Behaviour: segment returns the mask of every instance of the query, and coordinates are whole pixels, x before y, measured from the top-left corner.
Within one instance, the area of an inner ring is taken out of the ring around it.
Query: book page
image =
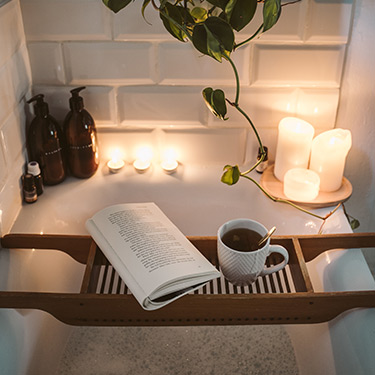
[[[115,205],[107,208],[94,215],[93,220],[100,231],[107,239],[113,249],[115,249],[118,256],[128,269],[139,282],[147,294],[151,293],[154,289],[170,280],[185,278],[189,275],[198,273],[209,274],[216,270],[173,224],[155,204],[150,203]]]
[[[143,208],[138,207],[136,210],[125,210],[119,211],[109,214],[108,219],[111,224],[115,226],[124,243],[128,245],[131,251],[148,272],[151,273],[163,267],[179,263],[191,262],[195,260],[182,245],[171,231],[159,220],[150,220],[152,213],[150,209],[145,207]]]

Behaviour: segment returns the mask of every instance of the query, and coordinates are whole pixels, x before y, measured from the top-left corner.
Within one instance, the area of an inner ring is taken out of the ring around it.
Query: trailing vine
[[[324,217],[318,215],[285,199],[274,197],[269,193],[249,175],[263,160],[266,154],[259,134],[251,119],[240,105],[240,80],[236,66],[231,57],[232,53],[250,42],[273,27],[279,20],[283,7],[297,3],[302,0],[294,0],[281,4],[281,0],[158,0],[142,0],[141,13],[145,20],[145,9],[150,5],[158,12],[165,29],[175,38],[181,42],[191,42],[195,49],[201,53],[210,57],[220,63],[224,60],[230,64],[234,74],[236,88],[236,92],[234,101],[228,99],[223,90],[207,87],[202,91],[203,99],[213,115],[224,121],[227,120],[227,104],[234,108],[246,119],[256,138],[259,145],[260,154],[255,164],[245,171],[241,172],[238,165],[226,165],[221,180],[224,184],[235,185],[241,177],[251,181],[269,198],[275,202],[288,204],[301,211],[325,221],[330,216],[337,210],[340,205],[333,209],[329,214]],[[256,12],[262,5],[262,23],[251,36],[236,44],[235,33],[239,32],[253,20]],[[123,9],[135,0],[102,0],[107,7],[116,13]],[[354,218],[350,219],[346,213],[351,225]],[[354,224],[359,225],[358,221]]]

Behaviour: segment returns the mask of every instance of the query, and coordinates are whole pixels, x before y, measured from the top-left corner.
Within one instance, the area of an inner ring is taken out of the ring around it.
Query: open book
[[[191,243],[154,203],[132,203],[110,206],[100,211],[86,222],[86,227],[94,240],[143,308],[147,310],[155,310],[200,287],[209,281],[221,276],[219,272]]]

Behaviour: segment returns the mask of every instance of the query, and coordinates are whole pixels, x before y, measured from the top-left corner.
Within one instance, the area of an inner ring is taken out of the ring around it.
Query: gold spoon
[[[258,247],[262,247],[260,246],[273,234],[276,229],[275,225],[274,227],[272,227],[264,237],[259,241],[258,246]]]

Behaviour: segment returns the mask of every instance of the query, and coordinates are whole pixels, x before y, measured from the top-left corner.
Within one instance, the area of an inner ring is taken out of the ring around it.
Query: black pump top
[[[71,110],[81,111],[84,107],[83,98],[79,95],[80,91],[81,91],[87,87],[83,86],[71,90],[72,97],[69,100],[69,102]]]
[[[44,95],[42,94],[37,94],[26,102],[29,103],[36,102],[35,106],[34,104],[35,115],[45,117],[49,115],[49,110],[48,105],[45,101],[44,103]]]

